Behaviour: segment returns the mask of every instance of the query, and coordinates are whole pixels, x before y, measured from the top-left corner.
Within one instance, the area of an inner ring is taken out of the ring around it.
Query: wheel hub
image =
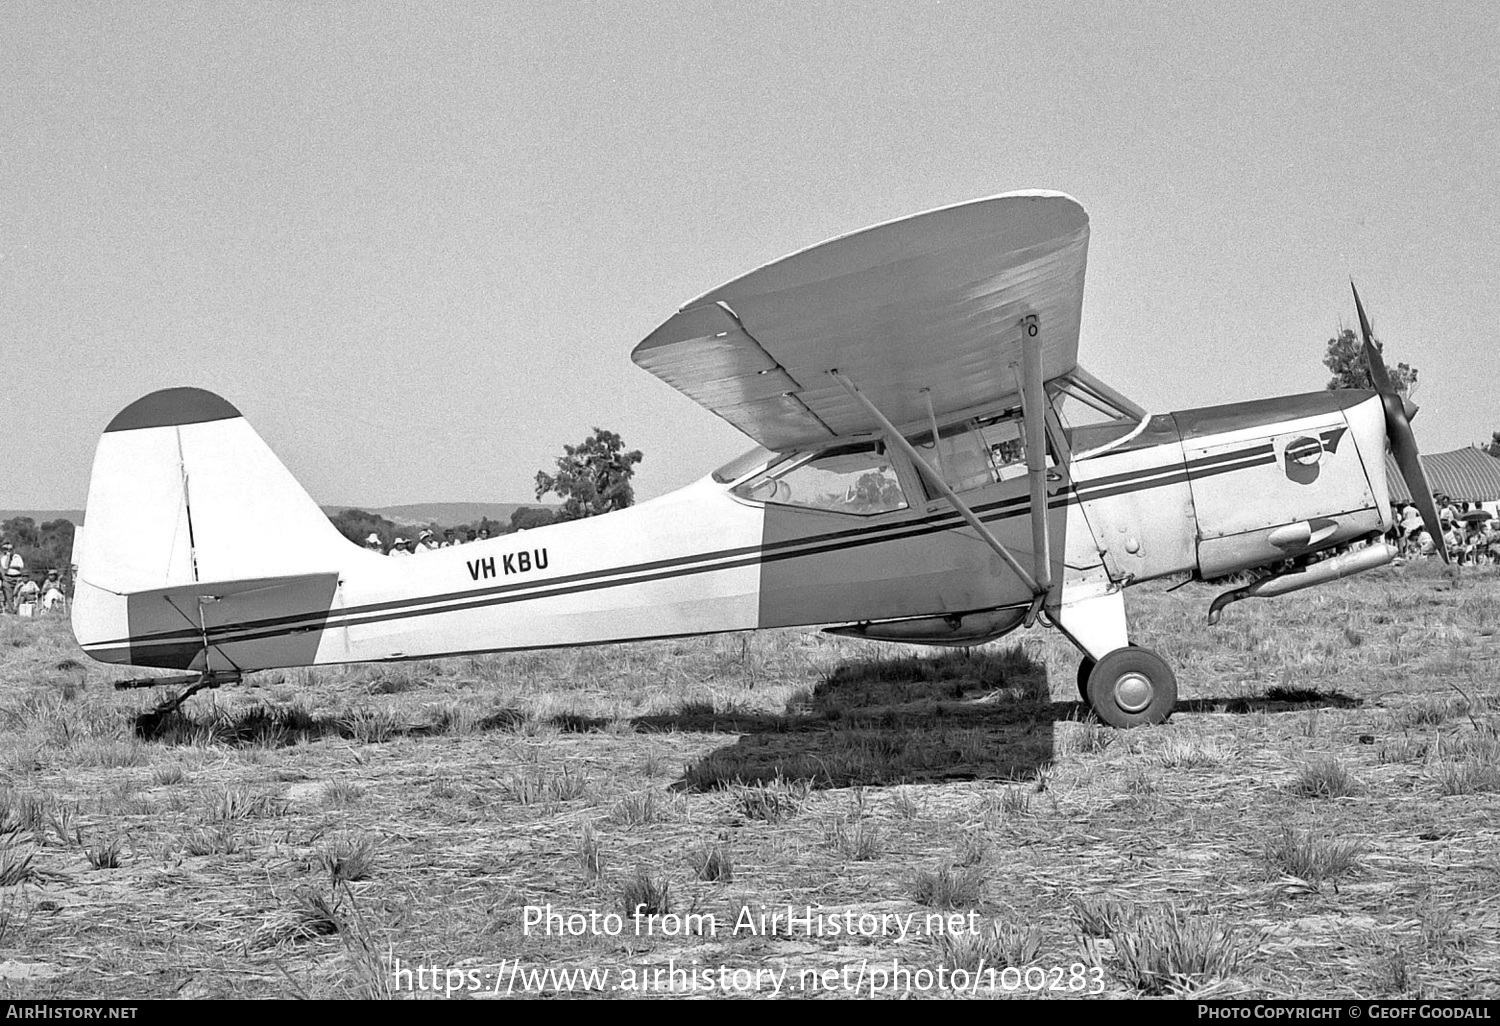
[[[1117,706],[1127,713],[1139,713],[1150,705],[1153,695],[1154,689],[1149,678],[1137,672],[1129,672],[1124,674],[1116,681],[1114,689],[1114,699]]]

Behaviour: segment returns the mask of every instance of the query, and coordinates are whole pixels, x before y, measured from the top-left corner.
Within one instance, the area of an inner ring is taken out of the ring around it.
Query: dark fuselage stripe
[[[945,512],[914,521],[856,528],[756,546],[744,547],[556,577],[548,580],[501,585],[484,589],[386,601],[338,610],[331,609],[208,628],[209,639],[216,644],[234,644],[339,627],[363,626],[384,621],[439,614],[571,594],[630,584],[639,584],[821,554],[841,549],[906,540],[961,527],[964,521],[956,512]],[[1073,483],[1067,491],[1048,500],[1050,510],[1184,482],[1276,462],[1272,445],[1265,444],[1211,457]],[[974,507],[983,522],[997,522],[1030,513],[1030,497],[1023,495]],[[88,647],[127,645],[146,648],[202,638],[202,631],[188,630],[102,642]]]

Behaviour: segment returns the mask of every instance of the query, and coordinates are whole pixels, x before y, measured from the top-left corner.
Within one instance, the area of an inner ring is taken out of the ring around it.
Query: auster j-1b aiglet
[[[1101,719],[1120,727],[1162,722],[1178,695],[1172,668],[1156,653],[1131,643],[1123,597],[1127,585],[1173,574],[1217,578],[1257,567],[1284,566],[1212,601],[1210,623],[1231,601],[1282,594],[1391,562],[1396,552],[1381,539],[1391,522],[1384,456],[1389,443],[1439,549],[1442,539],[1403,402],[1392,386],[1359,309],[1375,391],[1328,391],[1152,416],[1077,364],[1089,221],[1080,204],[1061,193],[1023,191],[938,209],[845,235],[761,267],[688,303],[634,348],[633,361],[749,435],[759,446],[690,487],[618,512],[393,561],[347,542],[229,402],[192,387],[155,392],[124,408],[98,443],[79,554],[73,626],[82,648],[98,661],[183,670],[184,695],[264,668],[417,658],[808,625],[855,637],[927,645],[974,646],[1038,622],[1058,629],[1082,651],[1079,689]],[[1311,554],[1355,543],[1343,554],[1312,563]]]

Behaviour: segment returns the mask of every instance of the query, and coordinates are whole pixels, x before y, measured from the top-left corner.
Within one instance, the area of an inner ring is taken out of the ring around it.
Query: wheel
[[[1077,673],[1077,681],[1080,697],[1086,704],[1089,700],[1088,685],[1089,678],[1096,664],[1095,660],[1090,656],[1084,655],[1080,663]],[[1128,642],[1129,647],[1134,648],[1139,647],[1133,642]]]
[[[1120,728],[1159,724],[1167,719],[1175,704],[1177,693],[1175,677],[1169,665],[1152,650],[1138,647],[1126,647],[1111,652],[1098,661],[1088,678],[1088,700],[1095,713],[1105,722]]]
[[[1086,704],[1089,700],[1088,683],[1096,662],[1093,658],[1085,655],[1080,662],[1077,673],[1078,690],[1081,698]]]

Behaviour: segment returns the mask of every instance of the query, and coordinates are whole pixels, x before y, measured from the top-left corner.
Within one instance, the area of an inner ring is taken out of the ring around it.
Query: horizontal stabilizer
[[[101,661],[186,670],[246,670],[314,663],[328,615],[336,600],[339,576],[335,571],[310,574],[198,583],[135,592],[125,596],[127,630],[125,636],[78,640],[92,657]]]

